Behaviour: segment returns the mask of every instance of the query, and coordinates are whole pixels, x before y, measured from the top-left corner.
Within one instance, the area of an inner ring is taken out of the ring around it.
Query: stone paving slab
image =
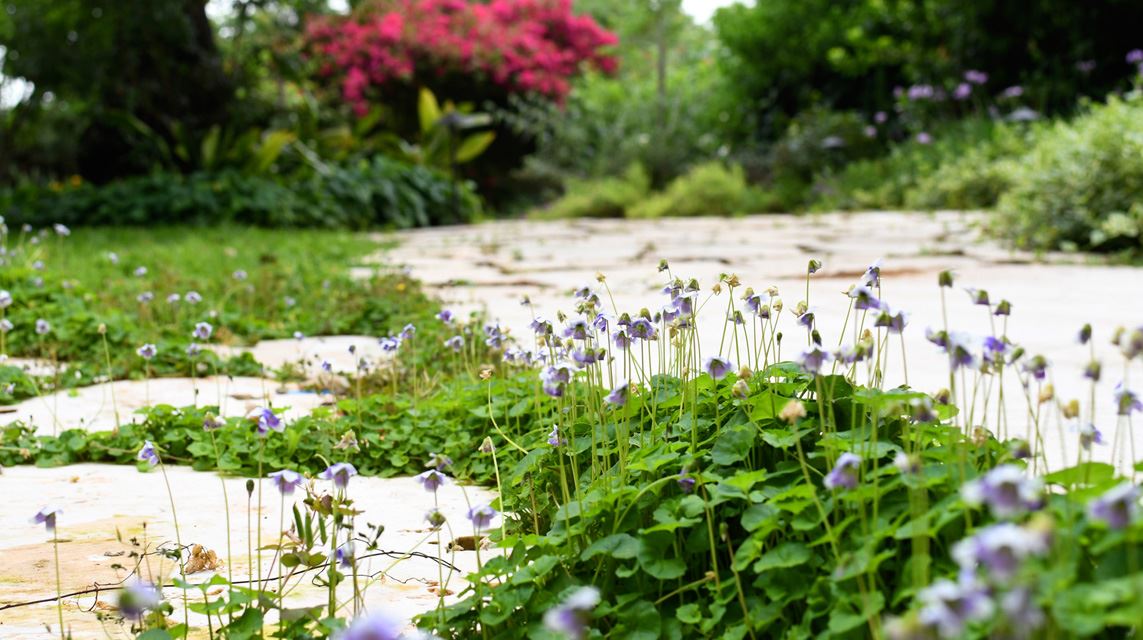
[[[0,426],[22,421],[34,426],[38,435],[53,435],[66,429],[81,428],[93,431],[113,430],[119,425],[141,420],[136,410],[162,403],[178,407],[202,404],[219,406],[224,417],[238,417],[246,415],[255,408],[267,406],[277,409],[288,409],[279,415],[288,422],[309,414],[314,408],[333,401],[330,396],[302,390],[295,384],[283,384],[273,380],[253,377],[220,377],[194,378],[160,378],[148,380],[123,380],[56,392],[22,401],[9,408],[15,411],[0,414]]]
[[[120,581],[126,574],[111,565],[134,566],[129,539],[135,538],[148,549],[176,541],[170,503],[158,468],[144,474],[129,466],[84,464],[48,469],[25,466],[4,469],[0,479],[4,505],[0,515],[0,606],[55,595],[54,562],[50,535],[28,519],[49,503],[63,508],[58,523],[64,592]],[[226,478],[232,554],[228,559],[222,488],[217,475],[174,466],[166,469],[173,490],[183,545],[199,544],[215,552],[231,566],[189,575],[191,582],[204,582],[216,573],[225,576],[232,570],[236,581],[251,574],[246,545],[261,520],[263,545],[277,544],[282,501],[268,481],[263,487],[263,506],[247,529],[247,496],[242,478]],[[378,541],[379,549],[401,554],[414,550],[436,557],[436,536],[427,531],[423,515],[433,507],[433,496],[410,478],[356,478],[351,479],[347,493],[364,513],[357,520],[357,532],[366,532],[365,523],[384,524],[385,530]],[[434,591],[439,572],[435,561],[419,558],[402,559],[382,557],[363,560],[362,575],[385,571],[389,577],[366,590],[366,604],[370,610],[387,610],[406,619],[434,608],[439,601]],[[75,638],[130,637],[123,628],[97,621],[93,611],[111,611],[117,600],[114,592],[65,599],[65,622]],[[58,637],[55,605],[44,604],[0,611],[0,637],[9,640],[51,640]],[[442,542],[473,533],[465,515],[469,506],[488,502],[494,495],[483,488],[446,485],[439,489],[439,506],[453,530],[444,532]],[[464,589],[463,575],[477,568],[475,552],[441,553],[462,571],[448,579],[448,591],[456,595]],[[305,580],[287,597],[287,606],[314,606],[326,603],[327,592]],[[172,564],[152,559],[148,566],[155,580],[177,573]],[[277,576],[270,569],[273,551],[262,551],[263,575]],[[182,590],[168,587],[163,595],[175,605],[181,604]],[[353,590],[348,581],[339,588],[339,600],[348,602]],[[191,613],[191,625],[205,627],[205,618]],[[317,482],[318,491],[329,491],[329,482]],[[182,621],[180,605],[171,619]],[[288,512],[294,502],[288,499],[284,505]],[[359,545],[358,554],[365,555],[364,545]]]
[[[359,335],[342,335],[338,336],[308,336],[299,338],[268,340],[260,341],[251,347],[236,347],[221,345],[207,346],[222,357],[231,357],[247,353],[264,366],[266,371],[274,371],[290,365],[302,365],[304,374],[310,377],[319,376],[323,362],[330,364],[332,373],[340,374],[355,373],[358,369],[359,360],[363,358],[374,365],[389,359],[392,355],[381,350],[378,337]]]

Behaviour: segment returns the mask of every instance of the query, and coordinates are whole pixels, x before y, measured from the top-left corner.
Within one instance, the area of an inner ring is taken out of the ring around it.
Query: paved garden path
[[[994,302],[1004,298],[1013,304],[1007,334],[1031,353],[1045,355],[1053,365],[1051,375],[1060,398],[1087,398],[1088,388],[1081,374],[1090,354],[1075,341],[1078,330],[1089,321],[1094,327],[1096,348],[1107,372],[1097,391],[1097,424],[1108,435],[1116,425],[1111,389],[1122,377],[1120,361],[1108,340],[1117,326],[1143,326],[1143,269],[1093,264],[1082,256],[1052,255],[1041,257],[1009,250],[995,242],[982,239],[978,231],[983,215],[951,212],[926,214],[874,213],[655,220],[503,221],[464,227],[426,229],[399,233],[397,247],[379,253],[375,259],[403,264],[434,293],[458,310],[482,308],[529,344],[531,309],[519,303],[527,295],[539,313],[554,320],[557,309],[571,313],[570,290],[585,285],[596,286],[596,273],[605,275],[620,311],[656,310],[666,302],[661,292],[666,276],[656,270],[660,259],[667,259],[674,275],[698,278],[706,292],[722,273],[732,273],[757,291],[776,284],[789,310],[804,297],[807,260],[817,258],[825,265],[812,279],[810,297],[826,345],[836,345],[849,302],[844,293],[876,259],[882,260],[883,299],[912,315],[905,340],[909,358],[909,384],[930,392],[948,386],[948,359],[924,339],[925,327],[943,327],[939,271],[953,270],[957,285],[948,291],[948,328],[983,336],[993,330],[987,310],[971,304],[967,287],[986,289]],[[726,301],[725,294],[700,316],[700,335],[708,356],[720,342]],[[1022,390],[1009,375],[1006,386],[1008,421],[1022,430],[1027,421]],[[1075,435],[1070,425],[1052,425],[1064,434],[1064,444],[1053,431],[1047,453],[1054,467],[1065,452],[1073,460]],[[784,328],[791,357],[804,345],[804,331],[790,321]],[[905,381],[899,357],[891,357],[887,380],[891,386]],[[1109,447],[1095,454],[1107,458]]]
[[[64,508],[59,517],[61,579],[64,593],[91,589],[96,583],[105,589],[64,599],[65,623],[75,639],[133,637],[115,622],[97,620],[97,613],[114,611],[119,594],[107,588],[123,583],[138,560],[133,554],[147,554],[139,572],[149,580],[169,582],[179,574],[172,562],[153,555],[159,547],[174,547],[176,538],[166,486],[158,468],[144,473],[130,466],[85,464],[47,469],[25,466],[4,469],[0,481],[5,501],[0,518],[0,606],[48,598],[55,595],[54,560],[50,535],[40,526],[30,526],[27,518],[48,503]],[[387,610],[408,618],[437,606],[436,586],[441,575],[434,559],[405,556],[410,551],[437,557],[436,536],[427,531],[423,515],[434,506],[433,497],[411,478],[353,477],[347,491],[365,521],[385,525],[376,550],[367,550],[364,543],[358,543],[361,581],[376,580],[365,592],[365,603],[371,610]],[[269,481],[262,486],[262,509],[248,522],[248,498],[243,478],[226,478],[230,522],[231,566],[209,564],[188,576],[190,583],[202,583],[217,573],[243,582],[252,574],[247,548],[278,544],[283,505],[288,528],[291,506],[305,497],[302,492],[283,502]],[[217,474],[170,466],[166,471],[174,494],[182,539],[185,545],[200,545],[225,559],[227,546],[223,492]],[[0,611],[0,639],[20,640],[57,638],[54,603],[39,604]],[[464,516],[469,504],[487,503],[494,495],[486,489],[449,485],[439,488],[438,505],[459,536],[471,534]],[[327,592],[306,575],[294,579],[285,604],[293,608],[320,606],[327,601]],[[464,590],[463,576],[477,567],[474,551],[449,552],[441,548],[442,558],[460,569],[460,573],[443,571],[451,595]],[[181,590],[167,587],[163,596],[177,608],[171,620],[183,620]],[[277,578],[273,552],[263,552],[262,575]],[[348,581],[338,586],[339,601],[352,601],[352,584]],[[191,626],[206,628],[205,616],[190,614]],[[201,594],[191,590],[191,601],[201,601]],[[260,543],[256,538],[259,518],[262,522]],[[446,545],[452,536],[445,530],[442,540]],[[252,511],[258,511],[255,491]]]

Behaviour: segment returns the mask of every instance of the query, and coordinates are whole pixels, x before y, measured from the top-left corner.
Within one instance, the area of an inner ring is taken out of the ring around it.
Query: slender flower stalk
[[[41,509],[32,519],[33,524],[44,524],[46,529],[52,536],[54,560],[56,595],[56,604],[60,638],[66,640],[67,636],[64,625],[62,600],[63,596],[62,588],[61,569],[59,555],[59,541],[57,525],[58,515],[63,512],[61,508],[50,506]]]
[[[185,572],[186,564],[184,556],[185,549],[182,542],[174,496],[165,467],[158,449],[151,441],[146,441],[136,456],[138,460],[146,463],[150,466],[159,468],[165,484],[172,512],[172,517],[175,529],[179,568],[183,586],[183,599],[184,623],[189,629],[189,609],[187,605],[186,588],[186,576]]]

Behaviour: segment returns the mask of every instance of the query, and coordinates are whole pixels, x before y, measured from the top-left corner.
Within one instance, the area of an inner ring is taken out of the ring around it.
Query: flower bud
[[[779,413],[779,418],[784,421],[790,424],[795,424],[798,420],[806,415],[806,410],[804,405],[800,400],[794,399],[790,399],[783,407]]]
[[[1010,442],[1009,447],[1009,452],[1012,457],[1016,459],[1026,459],[1032,457],[1031,449],[1028,443],[1022,439],[1015,439]]]
[[[732,387],[732,394],[736,399],[744,400],[747,398],[749,391],[749,386],[745,379],[738,379]]]
[[[1079,400],[1073,399],[1062,406],[1061,410],[1064,417],[1070,419],[1078,417],[1080,410]]]
[[[978,447],[982,447],[986,445],[989,440],[990,436],[989,432],[982,427],[974,427],[972,434],[972,443]]]
[[[1085,324],[1081,329],[1078,335],[1078,342],[1082,345],[1087,344],[1090,340],[1092,336],[1092,328],[1091,324]]]

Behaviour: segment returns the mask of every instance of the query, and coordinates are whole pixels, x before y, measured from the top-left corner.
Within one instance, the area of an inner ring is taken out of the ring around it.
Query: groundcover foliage
[[[0,234],[4,249],[0,288],[10,298],[0,312],[12,326],[0,332],[0,349],[8,355],[40,359],[46,366],[65,362],[66,371],[36,382],[18,367],[0,367],[0,381],[15,385],[0,387],[0,400],[28,397],[51,388],[79,386],[110,378],[197,374],[260,375],[264,368],[248,356],[221,358],[210,350],[211,345],[242,346],[262,340],[319,335],[367,335],[398,332],[409,323],[422,328],[421,347],[401,361],[422,366],[446,353],[441,341],[452,334],[433,317],[439,308],[420,289],[419,283],[396,269],[382,266],[354,280],[348,268],[384,246],[364,236],[340,232],[259,230],[238,227],[134,229],[82,229],[74,233],[59,224],[52,230],[11,229]],[[156,354],[146,361],[135,351],[146,343],[156,345]],[[197,324],[209,323],[211,333],[205,340],[193,336]],[[44,334],[36,331],[39,320],[46,322]]]
[[[1096,429],[1094,409],[1056,395],[1046,358],[1027,354],[1006,332],[1011,305],[970,289],[969,300],[991,319],[992,334],[977,339],[947,328],[927,331],[928,339],[948,356],[949,387],[932,394],[884,383],[902,350],[909,317],[882,300],[878,264],[845,292],[851,305],[836,348],[824,347],[810,299],[810,278],[822,265],[809,263],[805,299],[787,307],[775,288],[756,293],[726,274],[708,296],[695,281],[667,278],[668,303],[656,313],[612,314],[603,310],[611,291],[578,290],[575,315],[532,322],[533,335],[512,340],[495,324],[462,323],[443,311],[438,320],[458,350],[434,366],[444,377],[433,394],[382,381],[287,425],[268,407],[240,419],[216,420],[211,407],[155,407],[115,432],[38,437],[22,424],[4,430],[0,462],[53,465],[88,460],[139,464],[142,469],[174,463],[244,475],[264,475],[285,493],[305,489],[289,531],[275,547],[286,575],[254,587],[217,576],[205,585],[168,585],[203,594],[192,610],[214,614],[218,638],[251,637],[262,629],[284,638],[397,638],[403,631],[359,606],[357,554],[376,550],[384,529],[361,529],[348,485],[352,475],[413,473],[431,494],[450,476],[497,486],[500,499],[468,510],[469,523],[452,523],[430,508],[426,539],[448,535],[471,530],[497,548],[480,556],[459,601],[445,601],[418,618],[419,627],[440,637],[825,638],[1130,637],[1143,615],[1142,534],[1131,418],[1143,405],[1125,383],[1116,388],[1115,431]],[[330,593],[329,605],[291,611],[277,594],[315,571]],[[130,627],[150,638],[183,637],[187,627],[164,617],[170,605],[155,599]],[[695,315],[724,304],[728,320],[715,356],[703,357]],[[1143,353],[1143,327],[1112,336],[1125,376]],[[996,384],[1006,376],[1019,382],[1027,427],[1006,414]],[[1079,337],[1092,351],[1091,390],[1102,373],[1089,327]],[[337,600],[335,586],[347,580],[355,585],[351,601]],[[1094,447],[1110,445],[1115,465],[1095,461]],[[332,494],[305,484],[305,476],[333,482]],[[1058,435],[1063,464],[1046,455]],[[942,305],[954,277],[941,273]],[[167,550],[167,558],[181,564],[182,552]]]

